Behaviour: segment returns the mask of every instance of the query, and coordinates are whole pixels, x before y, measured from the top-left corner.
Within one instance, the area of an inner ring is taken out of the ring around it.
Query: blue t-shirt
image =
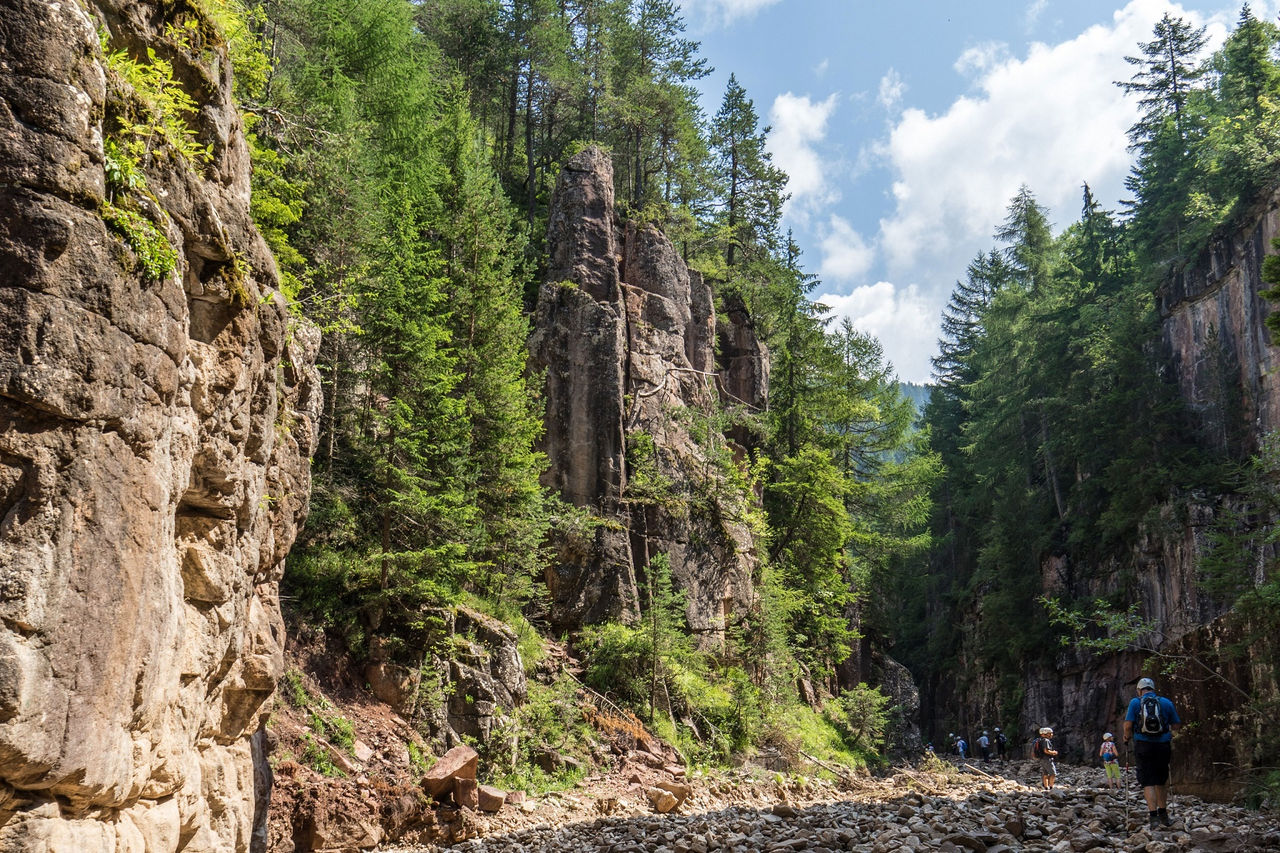
[[[1149,742],[1169,742],[1172,738],[1172,730],[1159,735],[1142,734],[1138,729],[1141,712],[1141,697],[1135,697],[1129,704],[1125,718],[1126,721],[1133,723],[1133,739]],[[1156,700],[1160,703],[1161,711],[1169,725],[1180,724],[1180,719],[1171,700],[1158,695]]]

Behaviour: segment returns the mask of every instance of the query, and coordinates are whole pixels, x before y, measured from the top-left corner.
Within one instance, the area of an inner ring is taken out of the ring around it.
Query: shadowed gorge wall
[[[266,802],[256,802],[254,738],[282,667],[283,630],[277,591],[283,560],[306,513],[319,386],[313,363],[319,334],[293,318],[278,290],[275,264],[249,217],[249,158],[238,113],[231,99],[230,63],[211,25],[191,5],[124,2],[51,3],[43,0],[0,1],[0,848],[23,851],[246,851]],[[194,102],[186,117],[194,142],[209,153],[189,160],[157,143],[139,164],[146,188],[133,190],[135,212],[175,252],[172,267],[157,275],[141,255],[159,243],[136,218],[122,230],[105,221],[124,202],[108,185],[106,145],[141,96],[107,67],[101,42],[141,63],[170,62],[172,83]]]

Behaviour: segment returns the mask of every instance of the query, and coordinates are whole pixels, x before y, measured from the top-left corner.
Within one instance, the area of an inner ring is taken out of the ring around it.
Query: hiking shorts
[[[1104,763],[1106,774],[1107,779],[1121,779],[1121,769],[1118,761],[1110,761]]]
[[[1041,776],[1056,776],[1056,769],[1052,757],[1044,756],[1038,759],[1040,767]]]
[[[1143,741],[1134,738],[1134,754],[1137,779],[1140,786],[1145,787],[1167,785],[1171,752],[1171,743]]]

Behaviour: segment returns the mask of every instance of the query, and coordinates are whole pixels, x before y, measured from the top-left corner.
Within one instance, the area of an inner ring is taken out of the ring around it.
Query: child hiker
[[[1059,754],[1053,747],[1052,740],[1053,731],[1051,727],[1041,727],[1039,731],[1039,736],[1034,743],[1032,753],[1034,758],[1038,760],[1041,772],[1043,790],[1052,790],[1056,781],[1056,768],[1052,759]]]
[[[1104,735],[1099,751],[1099,756],[1102,760],[1106,775],[1106,787],[1118,790],[1121,786],[1121,771],[1118,753],[1113,734],[1107,731]]]

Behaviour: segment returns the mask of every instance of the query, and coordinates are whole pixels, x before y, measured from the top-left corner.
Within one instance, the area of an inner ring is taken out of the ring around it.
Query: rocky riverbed
[[[1021,850],[1061,853],[1120,850],[1166,853],[1173,851],[1280,851],[1280,821],[1275,814],[1173,794],[1170,809],[1173,826],[1151,831],[1140,792],[1129,771],[1127,796],[1101,788],[1101,769],[1062,767],[1057,789],[1042,792],[1035,768],[1028,762],[951,766],[940,769],[902,768],[883,778],[849,776],[837,782],[744,771],[696,777],[689,781],[695,792],[675,812],[656,814],[641,785],[619,797],[592,797],[589,782],[577,791],[544,797],[490,817],[475,816],[471,824],[476,837],[454,843],[448,850],[485,853],[610,851],[614,853],[675,853],[819,851],[948,851],[982,853]],[[387,853],[436,853],[446,847],[432,845],[383,849]]]

